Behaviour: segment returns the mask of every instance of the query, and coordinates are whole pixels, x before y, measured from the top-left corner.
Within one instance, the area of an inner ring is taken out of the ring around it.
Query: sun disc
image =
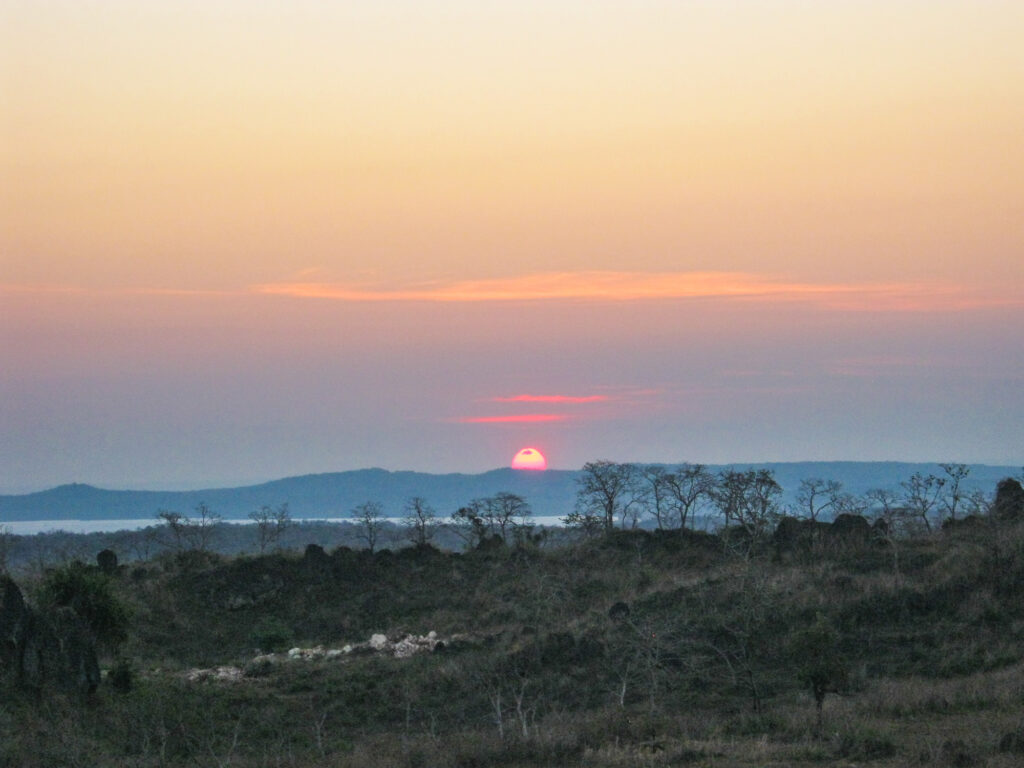
[[[532,470],[545,470],[547,466],[547,461],[543,454],[536,448],[528,447],[522,449],[516,453],[510,466],[515,469]]]

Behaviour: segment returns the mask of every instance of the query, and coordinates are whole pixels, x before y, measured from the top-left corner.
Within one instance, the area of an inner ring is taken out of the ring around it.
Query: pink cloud
[[[617,301],[714,298],[753,301],[802,301],[844,311],[887,311],[900,312],[943,311],[996,306],[1022,306],[1020,297],[969,291],[962,286],[932,282],[882,283],[818,283],[798,282],[771,276],[737,272],[661,272],[582,271],[542,273],[503,278],[426,283],[413,286],[384,286],[344,282],[285,282],[254,285],[251,290],[261,294],[361,302],[482,302],[568,300]]]
[[[565,421],[570,417],[566,414],[518,414],[512,415],[481,417],[469,417],[459,418],[457,421],[461,423],[478,424],[499,423],[532,423]]]
[[[549,403],[578,404],[598,402],[605,402],[611,399],[609,396],[601,395],[577,396],[555,395],[530,395],[524,394],[511,397],[498,397],[490,398],[490,402],[517,403]]]
[[[800,302],[844,312],[951,312],[975,309],[1024,307],[1024,299],[1010,289],[972,287],[939,282],[861,283],[816,283],[792,281],[776,276],[737,272],[663,272],[584,271],[541,273],[493,279],[427,282],[411,286],[373,284],[360,282],[294,281],[251,285],[241,291],[154,287],[91,288],[64,284],[30,283],[0,283],[0,295],[33,294],[57,294],[223,296],[251,294],[357,302],[450,302],[597,301],[601,302],[708,299],[765,303]]]

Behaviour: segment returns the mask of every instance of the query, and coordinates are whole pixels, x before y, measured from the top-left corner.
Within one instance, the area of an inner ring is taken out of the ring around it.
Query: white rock
[[[302,654],[302,648],[295,647],[288,651],[288,657],[291,659],[299,658]]]
[[[185,676],[191,682],[200,682],[214,680],[233,682],[241,680],[243,676],[243,672],[240,668],[224,666],[208,669],[193,669],[188,671]]]
[[[421,652],[422,647],[406,638],[395,645],[394,654],[396,658],[407,658]]]
[[[370,647],[377,651],[381,651],[386,649],[391,645],[386,636],[386,635],[377,633],[372,635],[369,641]]]
[[[225,667],[217,667],[215,671],[215,676],[217,680],[237,681],[242,679],[243,675],[243,670],[237,667]]]

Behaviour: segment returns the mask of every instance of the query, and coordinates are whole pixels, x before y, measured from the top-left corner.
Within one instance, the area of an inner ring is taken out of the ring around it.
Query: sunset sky
[[[589,459],[726,462],[842,459],[1024,463],[1024,4],[1017,0],[733,0],[335,2],[6,0],[0,8],[0,492],[27,491],[74,480],[114,487],[201,487],[363,467],[472,472],[505,466],[524,445],[542,449],[551,468],[576,468]]]

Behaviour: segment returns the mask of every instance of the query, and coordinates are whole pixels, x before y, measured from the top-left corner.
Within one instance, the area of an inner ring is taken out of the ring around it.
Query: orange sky
[[[625,450],[612,435],[669,459],[751,445],[726,406],[707,401],[706,441],[678,439],[693,423],[681,396],[646,397],[630,412],[619,398],[584,403],[610,427],[585,432],[589,417],[551,402],[549,431],[486,437],[536,410],[492,398],[597,396],[609,389],[728,392],[731,371],[759,368],[723,353],[755,325],[782,359],[810,356],[823,377],[873,361],[922,358],[914,369],[936,394],[905,429],[923,432],[936,411],[953,413],[961,429],[984,411],[958,409],[965,400],[937,338],[955,339],[945,353],[1000,373],[983,401],[1003,404],[968,442],[973,457],[1003,460],[1019,454],[1019,394],[1024,266],[1024,4],[1015,1],[838,0],[834,2],[608,1],[440,2],[33,2],[10,0],[0,8],[0,315],[6,370],[0,377],[0,413],[19,442],[0,447],[0,488],[43,481],[38,467],[59,445],[78,453],[90,429],[109,422],[111,456],[128,456],[134,428],[96,403],[143,392],[168,358],[208,366],[210,400],[137,426],[171,442],[194,438],[205,418],[223,441],[256,445],[214,475],[275,474],[274,460],[240,424],[270,419],[278,442],[299,445],[308,422],[279,404],[296,391],[277,373],[283,365],[366,388],[420,371],[425,382],[393,392],[404,404],[376,419],[395,437],[368,442],[357,404],[327,408],[340,427],[279,460],[282,472],[373,464],[456,470],[494,449],[496,465],[520,437],[557,444],[553,467]],[[183,449],[153,457],[117,477],[186,478],[205,461]],[[894,458],[935,444],[925,436],[881,448],[866,437],[853,443],[859,456]],[[241,372],[278,381],[245,407],[231,401]],[[450,441],[466,446],[444,463],[423,447],[400,454],[395,446]],[[479,373],[468,353],[505,360],[507,384]],[[687,371],[662,362],[670,349],[706,372],[683,384]],[[822,413],[849,394],[816,379]],[[883,388],[872,395],[879,415],[907,409]],[[821,448],[807,435],[801,451],[845,458],[843,441]],[[711,351],[678,326],[685,319],[719,342]],[[68,461],[61,472],[91,477],[105,464]],[[832,328],[843,349],[832,355],[811,325]],[[445,360],[462,381],[457,394],[429,359]],[[97,398],[61,410],[84,380]],[[767,435],[791,413],[781,408],[757,428]],[[95,358],[125,373],[95,379]],[[524,334],[551,347],[545,354],[522,347]],[[766,374],[757,391],[790,391]],[[876,321],[901,341],[877,339]],[[398,345],[402,364],[379,357]],[[440,308],[452,300],[484,306]],[[869,369],[891,377],[892,364]]]
[[[161,288],[226,288],[314,276],[325,281],[489,278],[552,270],[757,271],[816,281],[938,277],[962,281],[968,257],[978,280],[1020,280],[1024,222],[1024,9],[1019,2],[757,2],[293,3],[14,2],[3,9],[3,282],[57,282]]]

